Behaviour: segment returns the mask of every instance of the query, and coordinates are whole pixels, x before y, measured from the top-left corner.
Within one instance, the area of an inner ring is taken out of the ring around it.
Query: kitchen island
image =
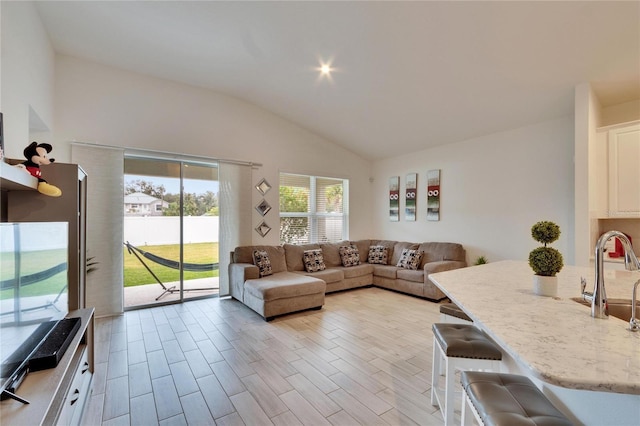
[[[504,371],[529,376],[558,408],[577,424],[598,425],[640,425],[640,333],[628,331],[628,323],[617,318],[599,319],[590,317],[590,308],[571,299],[581,296],[580,279],[584,276],[588,281],[587,290],[593,291],[594,271],[588,268],[566,266],[558,275],[558,297],[536,296],[533,292],[533,273],[525,261],[502,261],[484,265],[433,274],[429,277],[450,299],[464,310],[504,351]],[[611,299],[630,299],[634,281],[640,279],[640,272],[608,271],[605,276],[606,295]]]

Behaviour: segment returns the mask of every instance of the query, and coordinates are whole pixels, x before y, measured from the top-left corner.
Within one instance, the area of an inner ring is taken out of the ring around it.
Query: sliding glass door
[[[124,304],[126,309],[157,304],[178,302],[191,298],[216,296],[219,290],[218,279],[218,243],[219,239],[218,166],[214,163],[143,158],[125,155],[124,198]]]

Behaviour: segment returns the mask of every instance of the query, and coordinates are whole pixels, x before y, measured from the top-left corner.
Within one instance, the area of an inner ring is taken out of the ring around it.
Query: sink
[[[609,315],[623,320],[627,322],[631,319],[631,299],[608,299],[608,307]],[[584,300],[581,298],[577,297],[572,299],[572,300],[590,308],[591,303]],[[640,302],[636,302],[635,313],[636,311],[636,318],[640,318]]]

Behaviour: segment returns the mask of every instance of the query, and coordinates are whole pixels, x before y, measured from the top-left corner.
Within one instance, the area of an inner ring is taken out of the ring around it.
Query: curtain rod
[[[263,164],[246,161],[214,158],[210,157],[176,153],[172,152],[123,147],[86,142],[71,141],[70,144],[73,145],[123,150],[126,155],[133,157],[180,160],[196,162],[209,161],[214,161],[220,163],[239,165],[249,166],[253,168],[258,168],[263,166]]]

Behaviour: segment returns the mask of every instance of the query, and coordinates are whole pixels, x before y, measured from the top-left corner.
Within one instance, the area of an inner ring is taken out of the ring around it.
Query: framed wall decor
[[[417,173],[411,173],[406,176],[405,201],[405,221],[416,221],[416,213],[417,191]]]
[[[440,217],[440,169],[428,171],[427,176],[427,221],[439,221]]]
[[[262,221],[255,229],[258,234],[262,237],[264,238],[269,232],[272,228],[264,221]]]
[[[264,196],[271,188],[271,186],[266,179],[262,178],[260,181],[255,187],[258,191],[260,194]]]
[[[259,204],[255,206],[255,208],[261,216],[265,216],[271,209],[271,207],[269,203],[264,199],[259,203]]]
[[[399,221],[400,217],[399,212],[399,194],[400,176],[394,176],[389,179],[389,213],[390,221],[395,222]]]

